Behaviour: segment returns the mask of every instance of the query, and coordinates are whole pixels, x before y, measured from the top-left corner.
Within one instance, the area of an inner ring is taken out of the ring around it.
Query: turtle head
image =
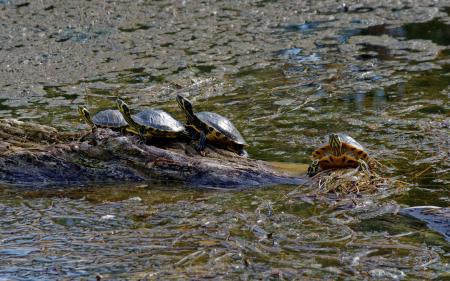
[[[86,110],[88,109],[82,106],[79,106],[78,108],[78,112],[80,116],[84,119],[90,119],[90,114],[88,110]]]
[[[338,134],[331,134],[329,137],[329,144],[332,150],[334,155],[336,156],[340,156],[342,154],[341,149],[342,143]]]
[[[313,161],[309,166],[307,171],[307,175],[310,177],[315,176],[313,175],[317,174],[319,167],[319,159],[318,161],[317,159]]]
[[[78,112],[80,116],[86,123],[92,127],[96,127],[95,126],[91,119],[89,111],[85,107],[81,106],[78,107]]]
[[[177,95],[176,99],[178,104],[183,111],[185,111],[185,113],[191,116],[195,115],[194,114],[193,111],[192,104],[188,99],[180,95]]]
[[[133,128],[137,131],[139,130],[139,126],[141,126],[135,122],[132,117],[131,114],[130,108],[128,106],[122,99],[118,98],[116,102],[117,102],[117,105],[118,109],[121,113],[127,123]]]
[[[130,110],[128,106],[122,99],[118,98],[117,101],[117,106],[119,111],[126,116],[131,116],[131,114]]]

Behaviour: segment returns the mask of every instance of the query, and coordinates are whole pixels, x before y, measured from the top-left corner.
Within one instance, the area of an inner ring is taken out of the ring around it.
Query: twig
[[[419,177],[426,172],[433,168],[433,166],[428,166],[428,167],[421,171],[422,172],[416,173],[413,177],[413,178],[417,178]]]

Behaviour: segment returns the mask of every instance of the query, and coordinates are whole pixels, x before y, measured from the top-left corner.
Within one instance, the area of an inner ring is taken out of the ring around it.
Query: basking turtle
[[[132,116],[128,106],[122,99],[117,99],[117,105],[121,114],[130,127],[137,131],[143,141],[144,140],[150,138],[172,138],[170,139],[189,136],[183,124],[164,111],[156,109],[145,109]]]
[[[312,153],[313,162],[310,165],[307,172],[309,176],[315,175],[318,171],[319,167],[323,170],[337,168],[355,168],[359,166],[363,169],[368,170],[367,162],[369,157],[363,146],[351,137],[345,134],[331,134],[329,137],[328,143],[321,146]]]
[[[199,136],[199,141],[195,148],[199,151],[204,150],[207,141],[214,145],[234,152],[242,156],[246,156],[248,155],[244,148],[247,144],[240,133],[229,119],[213,112],[199,112],[195,113],[193,112],[192,103],[187,99],[178,94],[176,99],[181,109],[185,112],[187,120],[187,127],[191,128],[197,132]]]
[[[84,120],[93,130],[98,127],[103,128],[108,128],[112,129],[116,131],[121,131],[122,133],[129,132],[138,133],[130,127],[122,115],[118,110],[111,110],[111,109],[98,112],[91,119],[90,112],[84,107],[79,105],[78,110],[80,115]]]

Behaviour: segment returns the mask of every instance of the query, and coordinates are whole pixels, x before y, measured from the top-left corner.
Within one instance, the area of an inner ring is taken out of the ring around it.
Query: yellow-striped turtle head
[[[329,144],[335,156],[340,156],[342,153],[342,143],[340,138],[338,134],[331,134],[329,137]]]
[[[91,119],[90,112],[87,110],[88,109],[82,106],[79,106],[78,108],[78,112],[80,116],[86,123],[92,127],[95,127],[95,125],[92,121]]]
[[[79,106],[78,108],[78,112],[80,116],[84,119],[86,118],[90,119],[90,114],[88,110],[84,107],[83,106]]]
[[[125,120],[128,124],[133,130],[134,133],[138,133],[143,138],[144,138],[145,130],[145,126],[141,126],[140,124],[136,123],[131,114],[131,110],[128,106],[122,99],[119,98],[116,100],[118,109],[121,113]]]
[[[119,111],[126,116],[131,116],[131,112],[128,106],[122,99],[118,98],[117,101],[117,106]]]
[[[179,106],[185,113],[189,121],[192,121],[194,115],[192,103],[186,98],[180,95],[177,95],[176,100]]]

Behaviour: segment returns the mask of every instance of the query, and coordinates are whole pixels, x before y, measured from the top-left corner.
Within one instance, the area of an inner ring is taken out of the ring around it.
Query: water
[[[181,119],[182,115],[173,99],[177,93],[189,95],[198,111],[213,111],[229,117],[247,140],[251,157],[271,161],[308,163],[310,152],[332,132],[346,132],[362,143],[373,156],[390,168],[390,175],[406,182],[408,189],[379,201],[367,202],[350,210],[336,209],[326,204],[301,200],[306,188],[283,186],[245,191],[197,190],[171,183],[142,185],[82,187],[67,191],[31,192],[0,188],[0,272],[0,280],[93,279],[98,275],[108,279],[291,279],[295,278],[359,280],[367,278],[422,280],[433,278],[448,278],[449,267],[448,242],[416,220],[392,214],[394,201],[405,206],[424,205],[449,206],[450,56],[448,37],[450,30],[449,5],[431,2],[392,7],[371,1],[347,5],[348,12],[336,1],[321,1],[317,3],[228,1],[222,3],[133,1],[126,3],[58,3],[0,1],[0,14],[5,24],[0,26],[0,56],[3,66],[0,74],[0,115],[56,126],[67,131],[85,128],[77,116],[76,107],[83,104],[93,110],[113,107],[116,96],[121,96],[135,107],[152,106],[164,109]]]

